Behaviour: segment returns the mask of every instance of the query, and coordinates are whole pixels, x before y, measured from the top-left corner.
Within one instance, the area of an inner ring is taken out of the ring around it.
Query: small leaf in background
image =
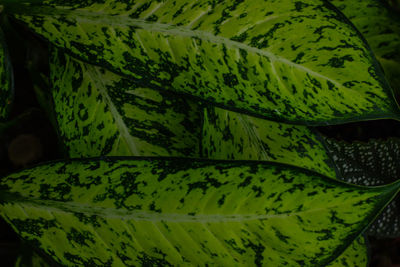
[[[47,164],[13,174],[3,179],[0,211],[2,215],[24,239],[34,241],[60,264],[69,265],[175,265],[179,263],[192,264],[231,266],[236,264],[272,266],[294,265],[307,266],[319,266],[327,264],[344,251],[370,223],[399,190],[400,183],[374,188],[359,187],[337,181],[306,170],[287,165],[247,161],[213,161],[205,160],[148,158],[114,159],[110,158],[68,161]]]
[[[130,155],[135,156],[177,156],[198,157],[201,126],[201,110],[198,103],[172,94],[139,87],[133,82],[111,72],[75,59],[60,52],[53,53],[50,65],[51,76],[56,114],[60,131],[71,157],[89,157],[105,155],[124,156]]]
[[[233,2],[187,1],[169,1],[117,2],[110,0],[99,2],[88,1],[70,2],[51,0],[32,5],[27,1],[6,4],[5,10],[52,43],[89,62],[133,78],[141,87],[173,91],[190,95],[226,108],[279,121],[313,125],[322,125],[377,118],[399,118],[400,112],[390,88],[367,45],[354,27],[332,6],[323,0],[283,1],[269,2],[258,0]]]
[[[398,96],[400,97],[400,16],[392,12],[384,5],[383,1],[371,0],[331,0],[329,1],[345,14],[362,34],[369,44],[376,57],[383,68],[385,72],[385,75]]]
[[[376,140],[370,140],[368,143],[360,142],[349,143],[329,138],[326,138],[326,147],[331,155],[337,168],[341,175],[337,176],[350,183],[366,186],[373,186],[387,184],[397,180],[400,176],[400,139]],[[390,236],[395,237],[400,235],[400,204],[398,196],[393,202],[389,204],[368,231],[368,234],[380,237],[386,237]]]
[[[7,117],[10,110],[10,106],[12,102],[13,94],[13,76],[11,64],[3,34],[3,33],[0,27],[0,119],[4,119]]]
[[[310,128],[305,126],[300,126],[274,122],[218,108],[208,107],[205,110],[202,138],[202,148],[204,156],[211,159],[257,160],[271,161],[288,164],[309,169],[330,177],[335,178],[336,174],[333,167],[333,163],[326,152],[318,134]]]

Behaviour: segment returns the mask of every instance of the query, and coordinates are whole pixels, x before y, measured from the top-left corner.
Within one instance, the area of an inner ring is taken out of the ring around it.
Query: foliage
[[[49,45],[49,74],[31,69],[38,100],[64,143],[69,159],[45,163],[9,174],[0,181],[0,214],[20,236],[62,265],[73,266],[173,265],[274,266],[368,266],[368,254],[364,232],[377,236],[399,235],[399,227],[388,227],[388,222],[398,222],[397,202],[392,202],[400,189],[398,178],[398,140],[377,140],[364,144],[343,142],[325,137],[313,127],[377,119],[400,119],[400,111],[395,98],[400,89],[400,19],[383,4],[375,0],[229,1],[115,1],[3,0],[3,16],[29,29]],[[2,131],[17,120],[7,117],[13,93],[13,80],[7,45],[0,34],[0,115],[3,119]],[[37,253],[34,258],[23,261],[42,263]]]

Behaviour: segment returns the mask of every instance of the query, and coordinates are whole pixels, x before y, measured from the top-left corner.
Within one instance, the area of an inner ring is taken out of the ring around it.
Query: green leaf
[[[367,240],[364,236],[360,236],[348,247],[342,255],[341,255],[334,261],[327,265],[327,267],[352,267],[369,266],[368,247],[366,244]]]
[[[182,264],[231,266],[236,264],[267,266],[322,266],[335,259],[369,224],[399,190],[400,183],[374,188],[355,186],[334,180],[309,171],[287,165],[249,161],[223,161],[153,158],[115,158],[57,162],[25,170],[2,179],[2,198],[0,213],[24,239],[33,240],[44,250],[60,263],[67,265],[160,265],[164,266]]]
[[[131,81],[106,70],[80,61],[59,52],[53,54],[50,66],[55,106],[60,131],[71,157],[90,157],[104,155],[125,156],[129,155],[134,156],[177,156],[198,157],[201,127],[201,109],[197,102],[178,97],[169,93],[139,87]]]
[[[14,86],[13,81],[13,75],[12,70],[11,63],[6,45],[3,34],[3,32],[0,27],[0,119],[6,119],[10,110],[10,104],[12,103]]]
[[[359,30],[368,42],[373,52],[385,71],[385,74],[393,89],[400,95],[400,19],[399,15],[393,14],[383,3],[383,1],[369,0],[331,0],[332,5],[333,4],[344,13]]]
[[[371,186],[387,184],[397,180],[400,176],[400,139],[394,138],[386,140],[370,140],[368,143],[360,142],[349,143],[332,139],[326,138],[326,147],[332,158],[340,174],[338,177],[349,183],[367,186]],[[389,204],[383,212],[371,226],[368,230],[368,234],[380,237],[396,237],[400,235],[400,199],[397,197],[393,202]]]
[[[225,108],[285,122],[314,125],[320,125],[378,118],[398,118],[400,113],[389,86],[367,45],[347,19],[325,0],[284,1],[268,2],[260,0],[234,1],[123,1],[67,1],[49,0],[34,4],[15,3],[6,5],[6,9],[33,30],[54,44],[85,60],[132,78],[139,87],[173,91],[193,96]]]
[[[330,177],[335,178],[336,176],[333,163],[326,152],[320,137],[315,131],[308,127],[292,125],[270,121],[218,108],[207,107],[205,111],[202,138],[202,152],[205,157],[213,159],[258,160],[262,160],[288,164],[309,169]]]

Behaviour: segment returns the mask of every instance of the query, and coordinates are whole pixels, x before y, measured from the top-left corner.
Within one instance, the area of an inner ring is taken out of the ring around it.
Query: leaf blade
[[[399,112],[389,87],[367,46],[349,23],[329,5],[322,1],[304,1],[299,4],[289,1],[267,4],[243,2],[208,5],[205,1],[197,3],[179,2],[174,8],[172,0],[160,3],[147,2],[134,5],[118,3],[91,4],[91,2],[65,4],[55,1],[46,1],[43,7],[29,7],[29,14],[17,14],[23,10],[21,4],[15,9],[16,17],[60,47],[66,48],[75,55],[138,80],[147,87],[163,90],[169,90],[193,96],[228,109],[285,122],[314,125],[378,118],[396,117]],[[265,11],[275,12],[266,18]],[[295,24],[287,23],[288,16]]]
[[[155,262],[174,265],[178,262],[209,262],[255,264],[278,264],[287,262],[292,265],[329,263],[333,254],[345,249],[369,223],[375,215],[398,191],[399,184],[384,187],[368,188],[354,186],[336,181],[305,170],[284,165],[261,162],[229,161],[194,161],[186,159],[137,159],[68,161],[45,165],[8,176],[1,185],[8,187],[8,192],[20,195],[15,198],[4,196],[1,206],[2,213],[25,238],[41,240],[45,250],[62,263],[87,264],[94,261],[131,264]],[[120,226],[120,219],[125,217],[130,234],[125,233],[127,225]],[[273,189],[279,191],[275,197],[266,198]],[[63,241],[63,246],[55,246],[51,240]],[[82,238],[72,238],[69,243],[65,236],[75,236]],[[206,241],[210,244],[204,247],[198,246]],[[219,201],[224,193],[226,198],[223,202]],[[307,221],[307,216],[312,216],[312,221]],[[290,195],[294,201],[286,199]],[[299,216],[303,221],[299,226]],[[133,258],[123,258],[123,254]],[[314,191],[321,193],[309,195]],[[332,234],[335,241],[329,238]],[[93,252],[94,247],[99,251]]]

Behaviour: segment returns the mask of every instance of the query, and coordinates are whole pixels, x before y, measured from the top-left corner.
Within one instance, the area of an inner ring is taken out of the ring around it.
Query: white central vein
[[[108,218],[125,220],[144,221],[158,222],[162,221],[167,222],[197,222],[201,223],[234,222],[240,222],[271,219],[278,218],[284,219],[298,215],[303,215],[309,213],[320,213],[325,210],[330,210],[339,206],[330,207],[326,207],[294,212],[275,214],[197,214],[193,215],[172,213],[160,213],[148,211],[130,211],[125,209],[107,208],[80,203],[70,202],[64,202],[48,200],[43,200],[31,198],[25,198],[14,201],[25,208],[30,206],[52,212],[68,212],[77,213],[77,212],[92,216],[98,216],[104,218]]]
[[[124,121],[122,117],[115,106],[112,100],[107,92],[106,87],[103,82],[101,76],[98,72],[97,68],[91,65],[87,64],[86,68],[90,76],[96,87],[99,91],[110,110],[111,113],[114,119],[121,136],[125,140],[132,155],[135,156],[139,155],[139,153],[135,143],[132,136],[130,135],[129,130]]]
[[[241,49],[267,57],[272,61],[279,61],[289,66],[305,72],[325,80],[329,81],[338,87],[342,87],[341,83],[306,67],[293,62],[279,55],[277,55],[269,51],[250,46],[246,44],[231,40],[225,37],[212,35],[212,33],[199,30],[193,30],[186,26],[179,26],[162,23],[152,22],[148,22],[142,19],[135,19],[131,18],[127,15],[111,15],[98,12],[93,12],[81,10],[69,10],[58,7],[56,8],[43,8],[32,8],[30,11],[30,16],[35,14],[48,16],[61,15],[74,19],[78,22],[83,22],[91,24],[98,24],[101,22],[105,25],[109,26],[128,27],[137,27],[147,31],[155,32],[159,32],[173,36],[178,36],[196,38],[216,44],[222,44],[228,47],[236,49]]]

